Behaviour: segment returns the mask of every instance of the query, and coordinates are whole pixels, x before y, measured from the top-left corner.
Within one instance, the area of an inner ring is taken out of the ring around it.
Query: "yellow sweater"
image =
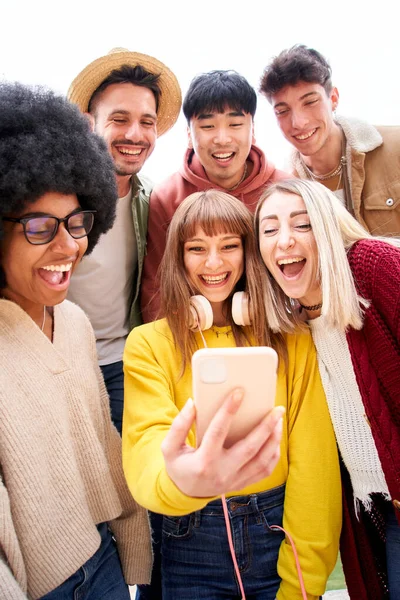
[[[280,460],[272,475],[231,495],[245,495],[270,489],[286,482],[283,525],[293,537],[298,551],[309,600],[315,600],[324,593],[327,579],[336,562],[341,522],[341,492],[339,467],[335,439],[318,370],[315,350],[310,334],[287,335],[288,368],[281,362],[278,372],[276,404],[286,407]],[[125,392],[123,431],[123,466],[128,486],[138,503],[155,512],[170,515],[182,515],[202,509],[212,498],[195,498],[186,496],[174,484],[167,475],[161,450],[161,444],[173,420],[192,393],[191,372],[190,365],[179,380],[180,356],[175,348],[167,321],[160,320],[134,329],[129,335],[124,352]],[[289,543],[286,539],[282,544],[279,555],[278,572],[282,580],[277,596],[278,600],[294,600],[302,598],[293,553]],[[235,343],[230,328],[213,328],[203,333],[208,347],[233,347]],[[198,347],[204,347],[200,335],[196,333]],[[192,430],[188,442],[194,446],[195,438]]]

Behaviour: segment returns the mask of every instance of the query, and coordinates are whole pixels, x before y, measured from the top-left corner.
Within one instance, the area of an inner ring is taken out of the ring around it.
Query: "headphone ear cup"
[[[211,328],[213,321],[213,314],[212,307],[210,303],[204,296],[200,295],[196,295],[191,297],[189,301],[190,305],[191,321],[188,328],[192,331],[205,330]]]
[[[233,320],[237,325],[242,326],[249,326],[251,323],[249,312],[249,298],[247,293],[243,291],[234,293],[232,300],[232,316]]]

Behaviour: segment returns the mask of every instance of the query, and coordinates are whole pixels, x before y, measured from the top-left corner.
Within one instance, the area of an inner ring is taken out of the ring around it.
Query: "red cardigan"
[[[396,508],[400,509],[400,249],[377,240],[361,240],[352,247],[348,254],[348,259],[359,294],[371,303],[365,314],[363,328],[358,331],[351,329],[346,334],[357,382],[372,432],[391,497]],[[343,466],[343,492],[344,498],[341,552],[343,566],[350,597],[359,600],[378,600],[389,597],[386,581],[385,535],[384,521],[378,498],[369,514],[361,506],[359,520],[355,514],[353,492],[347,471]],[[396,513],[400,523],[400,512]]]

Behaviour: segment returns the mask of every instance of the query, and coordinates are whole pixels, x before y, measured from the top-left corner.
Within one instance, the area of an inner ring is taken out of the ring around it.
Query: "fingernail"
[[[242,400],[244,395],[242,390],[238,388],[239,389],[235,389],[232,395],[233,402],[236,404],[239,404]]]
[[[285,413],[286,412],[284,407],[282,406],[276,406],[274,409],[274,415],[275,419],[283,418],[283,417]]]
[[[281,417],[278,421],[275,427],[275,431],[277,434],[281,434],[283,429],[283,418]]]
[[[192,398],[188,398],[188,399],[183,408],[183,410],[188,411],[193,410],[194,406],[194,402]]]

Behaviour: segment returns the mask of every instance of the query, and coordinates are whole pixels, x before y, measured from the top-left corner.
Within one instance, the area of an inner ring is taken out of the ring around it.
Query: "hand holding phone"
[[[265,417],[275,404],[276,383],[278,359],[277,354],[271,347],[238,347],[236,348],[208,348],[199,350],[194,353],[192,359],[193,395],[196,407],[196,440],[199,445],[210,422],[229,392],[234,388],[242,388],[244,392],[244,398],[231,426],[224,446],[228,448],[244,437]]]
[[[243,391],[236,389],[225,397],[222,405],[212,419],[199,446],[195,448],[187,443],[187,438],[196,418],[196,410],[193,402],[190,398],[175,418],[161,446],[167,473],[179,490],[190,497],[212,497],[243,489],[258,482],[271,474],[278,462],[280,455],[280,445],[282,433],[282,421],[285,410],[283,406],[276,406],[270,412],[247,436],[229,449],[225,448],[224,444],[231,425],[243,401]]]

